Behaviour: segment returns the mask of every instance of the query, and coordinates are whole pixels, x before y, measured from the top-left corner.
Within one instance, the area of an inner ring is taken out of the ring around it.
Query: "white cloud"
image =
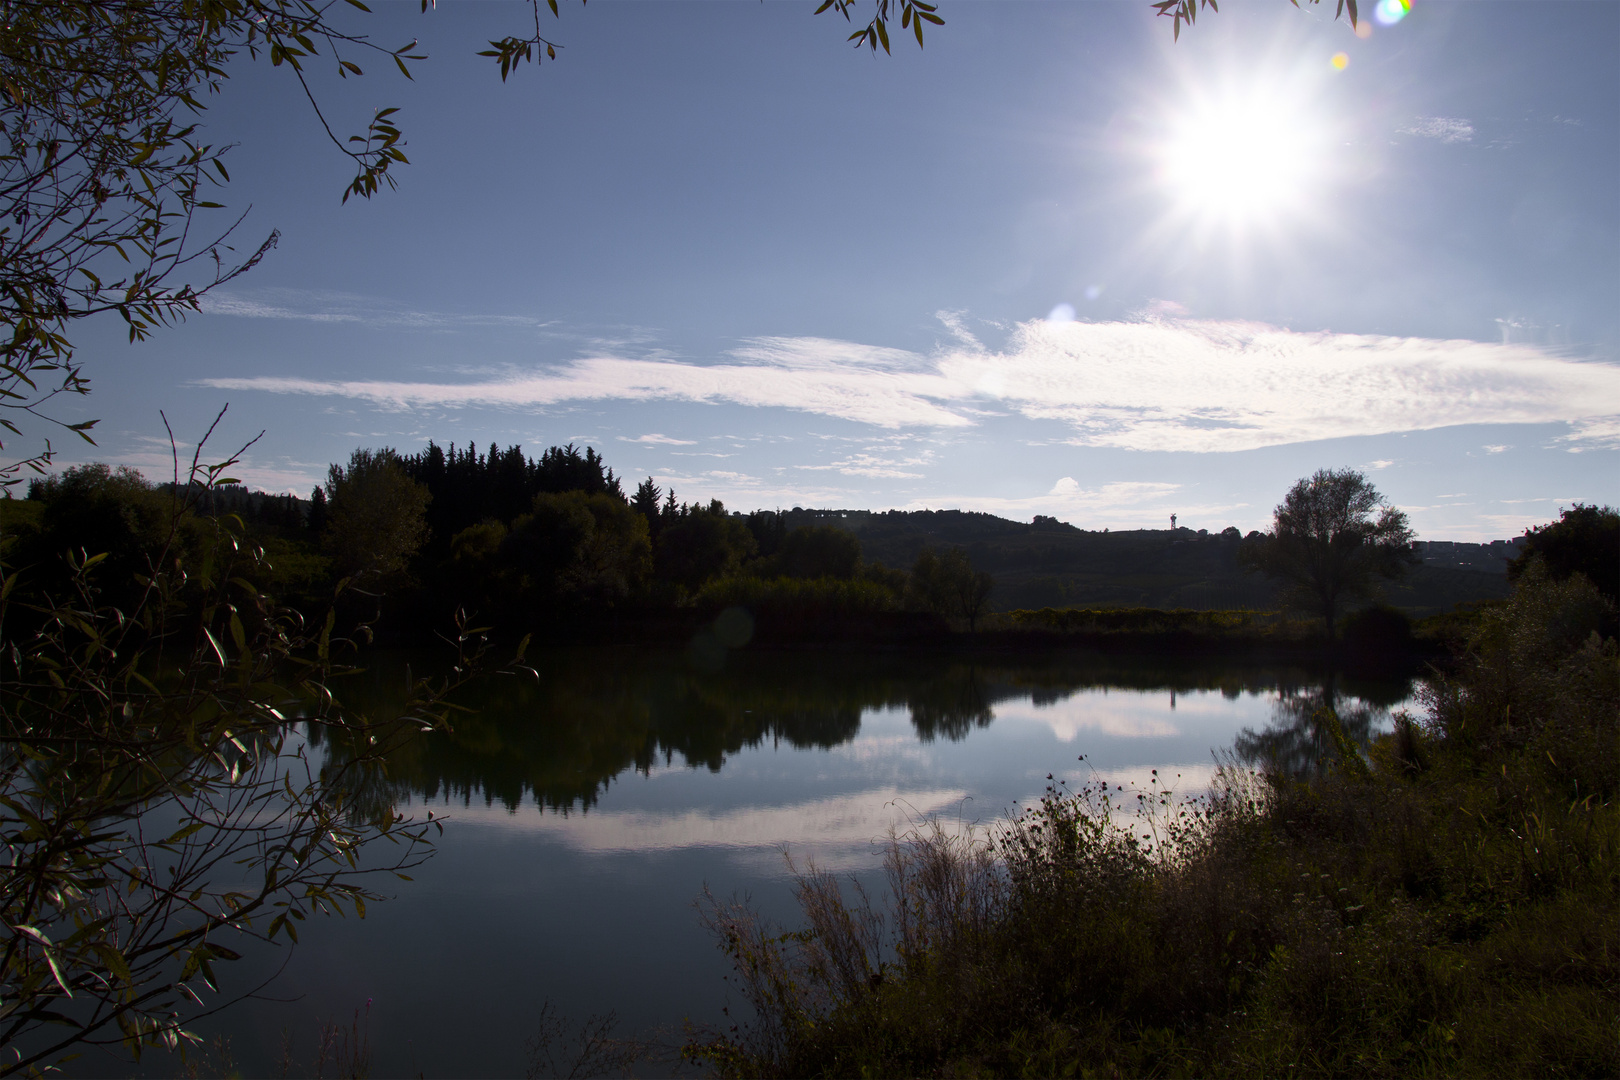
[[[886,428],[968,426],[971,421],[936,403],[962,394],[937,374],[919,369],[923,358],[901,351],[819,339],[763,339],[738,352],[740,363],[710,365],[607,357],[576,360],[547,373],[470,383],[411,383],[376,380],[340,381],[278,377],[205,379],[200,384],[222,389],[337,396],[367,401],[386,409],[468,406],[529,407],[581,400],[678,400],[797,409]]]
[[[1368,468],[1374,470],[1381,470],[1390,467],[1396,463],[1390,459],[1377,459],[1367,463]]]
[[[800,465],[796,468],[811,471],[837,471],[843,475],[860,476],[883,479],[905,479],[920,478],[925,474],[910,470],[916,467],[928,464],[933,455],[927,454],[900,458],[886,457],[871,453],[858,453],[827,465]]]
[[[935,313],[936,317],[944,326],[949,334],[963,345],[974,350],[982,350],[982,343],[967,329],[962,313],[942,310]]]
[[[1487,453],[1496,454],[1504,452],[1512,448],[1510,444],[1487,444],[1482,447]]]
[[[1474,129],[1470,122],[1464,119],[1445,117],[1417,117],[1408,125],[1398,129],[1399,133],[1427,138],[1433,138],[1448,144],[1471,142],[1474,134]]]
[[[348,397],[396,411],[421,407],[532,407],[584,400],[677,400],[793,409],[889,429],[971,427],[989,404],[1072,426],[1074,444],[1142,450],[1215,452],[1469,424],[1568,423],[1571,448],[1620,445],[1620,367],[1565,359],[1533,345],[1289,331],[1262,324],[1150,317],[1135,321],[1102,323],[1029,321],[1015,328],[1002,351],[957,343],[931,355],[819,338],[754,339],[720,364],[606,357],[580,359],[543,372],[475,382],[341,381],[270,376],[202,380],[215,388]]]
[[[685,440],[671,437],[656,433],[649,433],[632,438],[623,436],[619,437],[621,441],[653,445],[687,446],[696,444],[694,440]]]
[[[333,323],[353,323],[367,326],[421,329],[459,327],[515,327],[538,328],[550,325],[547,321],[521,316],[451,313],[410,309],[385,301],[346,293],[283,289],[270,289],[252,293],[213,291],[201,297],[200,308],[203,314],[210,315]]]
[[[1001,398],[1029,417],[1065,420],[1077,429],[1076,443],[1144,450],[1233,451],[1314,440],[1482,423],[1573,423],[1572,439],[1620,441],[1620,368],[1559,358],[1533,346],[1327,333],[1300,333],[1255,323],[1163,320],[1125,323],[1024,323],[999,355],[947,354],[940,359],[940,372],[955,385],[978,385],[986,368],[994,368],[1003,384]]]

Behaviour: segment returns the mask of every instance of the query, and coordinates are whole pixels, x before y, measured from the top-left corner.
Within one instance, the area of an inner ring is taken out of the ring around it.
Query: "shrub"
[[[1412,621],[1405,613],[1388,605],[1378,604],[1358,610],[1346,616],[1342,623],[1343,643],[1350,652],[1366,656],[1389,656],[1402,654],[1410,650],[1414,642]]]

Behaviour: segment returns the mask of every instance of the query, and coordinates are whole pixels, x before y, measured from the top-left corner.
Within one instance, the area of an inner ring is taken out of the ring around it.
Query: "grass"
[[[1186,802],[1166,791],[1053,785],[1038,805],[990,832],[961,836],[934,827],[891,841],[885,894],[877,897],[810,866],[797,880],[805,927],[785,934],[741,907],[713,904],[709,920],[736,962],[737,984],[756,1011],[752,1023],[695,1040],[687,1051],[722,1076],[1616,1075],[1620,1061],[1620,653],[1596,633],[1608,605],[1583,578],[1558,583],[1533,574],[1507,603],[1484,614],[1456,676],[1429,684],[1420,718],[1399,714],[1394,731],[1362,755],[1328,710],[1315,715],[1330,753],[1302,773],[1224,768],[1212,792]]]

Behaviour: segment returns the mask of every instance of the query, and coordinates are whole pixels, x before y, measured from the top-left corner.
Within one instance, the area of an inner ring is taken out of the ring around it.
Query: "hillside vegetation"
[[[1241,564],[1240,549],[1259,534],[1181,530],[1089,531],[1039,515],[1029,523],[964,511],[728,510],[719,503],[684,503],[648,479],[630,493],[595,450],[555,446],[532,458],[518,447],[442,448],[431,442],[424,451],[358,450],[305,500],[227,485],[192,492],[181,539],[186,545],[202,519],[232,516],[267,557],[255,570],[255,585],[302,611],[320,611],[340,592],[339,626],[371,622],[396,643],[449,632],[455,610],[513,636],[532,631],[550,639],[660,640],[687,636],[728,607],[750,611],[760,637],[783,642],[846,639],[936,642],[958,630],[1058,631],[1107,630],[1096,618],[1023,612],[1126,610],[1228,612],[1213,621],[1166,616],[1136,617],[1137,633],[1200,638],[1295,640],[1303,636],[1260,613],[1279,607],[1275,582]],[[157,549],[178,494],[126,470],[92,464],[34,483],[29,499],[0,507],[9,565],[24,570],[25,587],[60,591],[70,550],[109,554],[98,574],[117,604]],[[1459,603],[1501,599],[1507,595],[1506,564],[1497,557],[1471,559],[1451,552],[1429,557],[1383,589],[1385,602],[1413,617],[1449,612]]]
[[[817,523],[848,529],[858,537],[866,560],[896,567],[907,567],[925,547],[964,547],[973,565],[994,575],[997,584],[989,599],[992,610],[1120,607],[1210,610],[1273,607],[1275,587],[1260,576],[1245,573],[1238,561],[1239,531],[1203,532],[1185,529],[1103,531],[1084,529],[1043,516],[1028,524],[978,512],[950,510],[881,512],[796,509],[782,513],[788,529]],[[1509,592],[1504,562],[1498,557],[1427,560],[1388,590],[1387,602],[1417,617],[1448,611],[1459,602],[1505,598]]]

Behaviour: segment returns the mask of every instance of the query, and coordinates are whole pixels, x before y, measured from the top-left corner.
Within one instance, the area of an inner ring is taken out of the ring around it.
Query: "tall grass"
[[[1164,791],[1052,785],[1038,805],[991,831],[965,836],[930,827],[891,841],[881,897],[810,867],[796,878],[805,927],[785,934],[739,906],[712,905],[709,918],[732,958],[754,1022],[688,1047],[721,1076],[1613,1075],[1620,1070],[1620,671],[1615,642],[1594,634],[1606,604],[1583,578],[1559,584],[1537,576],[1486,618],[1457,677],[1430,684],[1421,718],[1398,714],[1395,730],[1363,757],[1327,711],[1326,759],[1305,774],[1223,767],[1211,792],[1185,802]]]

